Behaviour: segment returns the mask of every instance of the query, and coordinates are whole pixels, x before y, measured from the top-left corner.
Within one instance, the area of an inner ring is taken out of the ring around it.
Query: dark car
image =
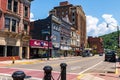
[[[115,52],[111,51],[107,52],[105,54],[105,61],[116,62],[116,56]]]
[[[86,57],[93,56],[93,54],[89,51],[85,51],[82,53],[82,57]]]

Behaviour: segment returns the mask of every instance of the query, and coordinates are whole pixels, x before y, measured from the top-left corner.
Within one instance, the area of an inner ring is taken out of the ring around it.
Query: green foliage
[[[101,37],[103,40],[104,48],[106,49],[110,49],[115,50],[118,45],[118,33],[116,32],[112,32],[112,33],[101,36],[98,37]]]

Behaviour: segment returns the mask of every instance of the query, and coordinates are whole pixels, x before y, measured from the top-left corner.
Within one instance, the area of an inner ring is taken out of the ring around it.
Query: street
[[[100,56],[96,55],[97,56],[87,57],[81,57],[81,56],[65,58],[53,60],[46,61],[42,60],[44,61],[35,62],[37,63],[25,64],[21,64],[23,65],[14,64],[7,67],[10,68],[17,68],[26,69],[39,70],[43,70],[44,67],[48,65],[52,67],[53,69],[53,71],[58,72],[60,72],[60,64],[62,63],[66,63],[67,65],[67,73],[77,74],[88,73],[93,73],[91,72],[95,73],[99,73],[112,72],[112,74],[115,70],[115,63],[109,62],[104,62],[104,56]]]

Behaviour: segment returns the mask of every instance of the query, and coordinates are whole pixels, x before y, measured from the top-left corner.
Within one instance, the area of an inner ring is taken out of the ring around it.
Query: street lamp
[[[119,43],[119,26],[114,26],[116,27],[117,27],[117,33],[118,37],[117,44],[118,44],[117,47],[120,48]],[[107,27],[109,27],[109,24],[107,24]],[[113,26],[115,25],[111,25]]]
[[[45,37],[48,43],[47,52],[47,60],[49,60],[49,55],[50,51],[49,47],[50,37],[50,26],[47,26],[47,30],[42,30],[42,34],[45,34]]]
[[[48,51],[47,56],[47,60],[49,60],[49,57],[50,53],[49,55],[50,49],[49,48],[50,36],[50,26],[48,26],[48,40],[47,38],[48,42]]]

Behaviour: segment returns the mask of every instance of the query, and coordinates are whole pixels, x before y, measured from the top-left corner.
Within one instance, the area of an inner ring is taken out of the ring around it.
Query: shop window
[[[13,11],[16,13],[18,9],[18,2],[16,1],[14,1]]]
[[[28,7],[25,6],[24,11],[24,16],[27,17],[28,15]]]
[[[0,46],[0,57],[3,57],[4,55],[4,46]]]
[[[8,9],[11,10],[12,10],[12,0],[8,0]]]

